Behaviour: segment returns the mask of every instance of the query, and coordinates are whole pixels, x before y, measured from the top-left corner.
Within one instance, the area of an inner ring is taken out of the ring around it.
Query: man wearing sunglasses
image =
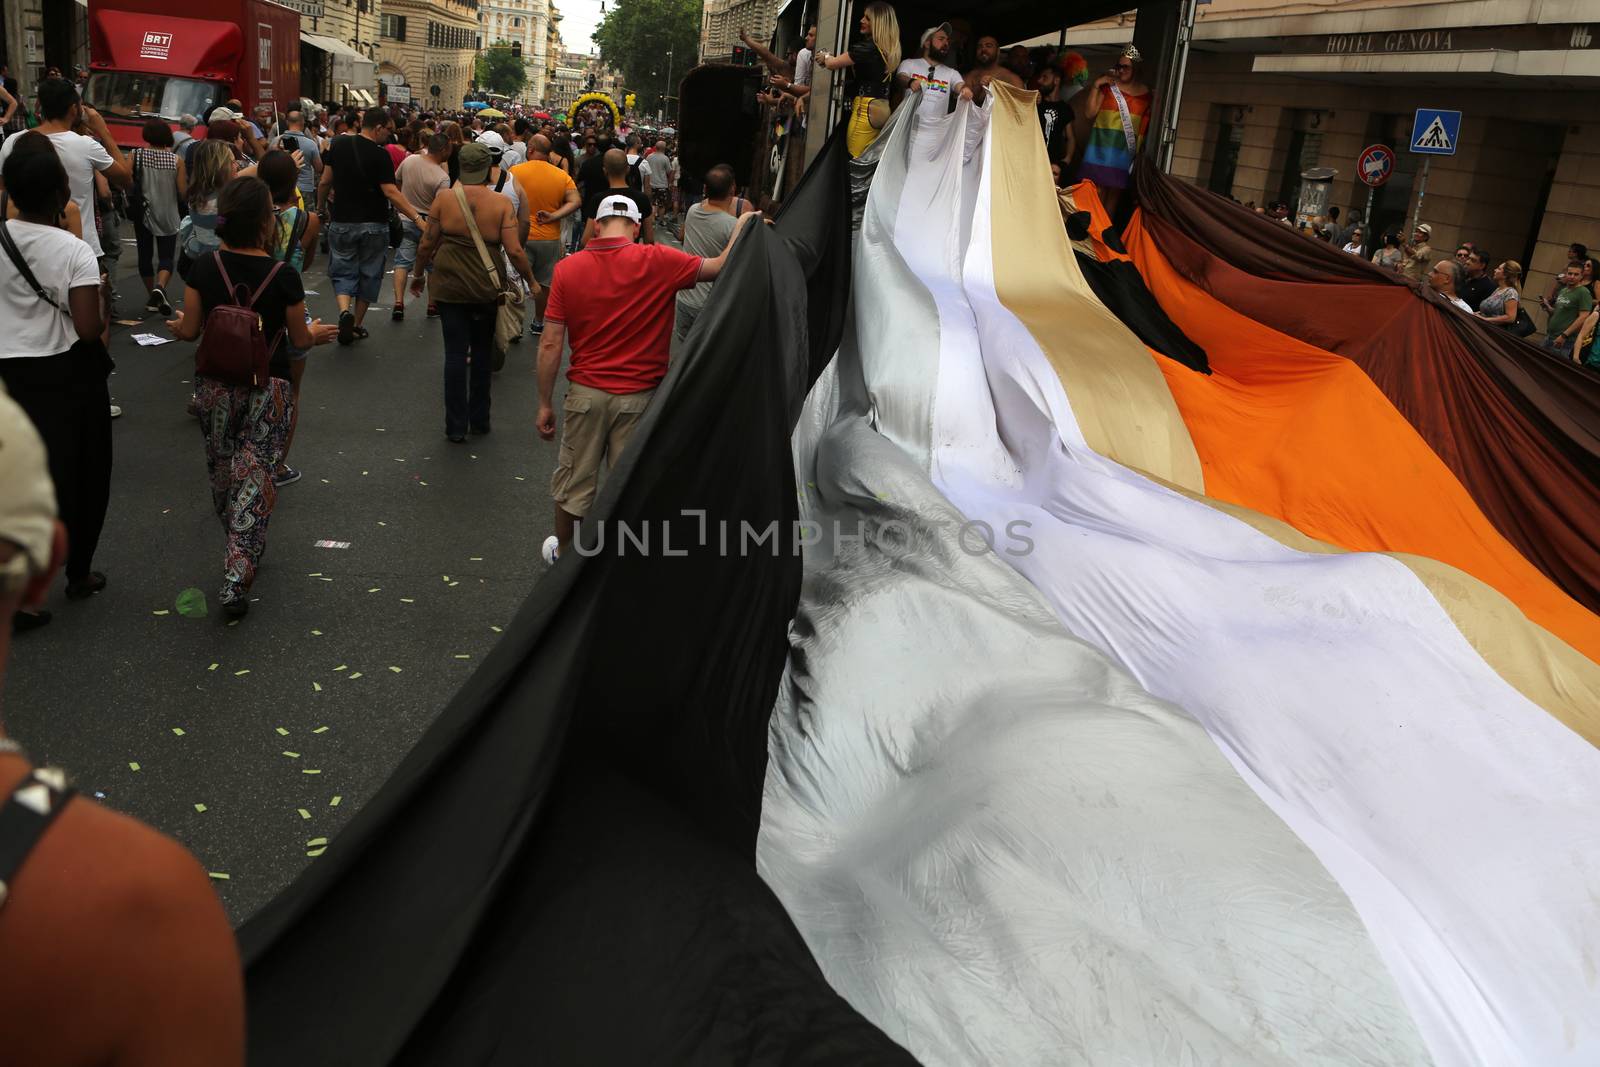
[[[917,106],[919,120],[943,117],[953,111],[962,83],[962,75],[954,68],[949,66],[951,27],[947,22],[925,30],[921,37],[922,57],[905,59],[896,70],[897,98],[902,98],[909,89],[920,86]]]

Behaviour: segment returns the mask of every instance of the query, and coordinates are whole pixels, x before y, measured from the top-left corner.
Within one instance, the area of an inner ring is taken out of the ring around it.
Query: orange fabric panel
[[[1485,582],[1515,603],[1523,613],[1594,661],[1600,662],[1600,622],[1526,560],[1492,525],[1460,482],[1359,366],[1344,358],[1278,332],[1230,309],[1177,273],[1159,252],[1136,214],[1125,235],[1126,246],[1162,308],[1188,335],[1207,350],[1213,375],[1200,375],[1168,359],[1156,357],[1200,455],[1207,495],[1279,518],[1307,535],[1351,550],[1413,553],[1447,563]]]
[[[1072,195],[1075,207],[1090,214],[1090,238],[1094,246],[1097,258],[1103,263],[1116,260],[1129,261],[1131,257],[1125,252],[1113,248],[1104,242],[1104,235],[1111,225],[1111,219],[1098,195],[1097,187],[1092,181],[1084,180],[1070,187],[1068,192]]]

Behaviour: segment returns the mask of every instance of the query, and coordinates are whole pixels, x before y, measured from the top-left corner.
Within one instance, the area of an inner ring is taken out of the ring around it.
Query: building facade
[[[543,98],[551,67],[551,56],[549,50],[549,31],[552,6],[545,0],[482,0],[479,10],[481,48],[504,41],[511,44],[522,59],[526,76],[525,87],[519,98],[523,104],[539,106],[545,103]]]
[[[313,100],[360,107],[370,106],[379,100],[376,56],[378,48],[382,0],[277,0],[300,14],[301,44],[301,94]]]
[[[473,80],[479,33],[478,0],[385,0],[379,35],[379,78],[390,86],[403,86],[411,101],[425,108],[460,109]]]
[[[1394,174],[1372,197],[1376,231],[1408,230],[1420,198],[1420,219],[1433,227],[1432,245],[1444,251],[1471,239],[1497,260],[1515,259],[1528,271],[1526,289],[1542,293],[1574,240],[1600,249],[1600,4],[1545,0],[1297,0],[1216,0],[1200,10],[1173,150],[1172,174],[1246,203],[1297,202],[1302,172],[1315,167],[1335,168],[1330,204],[1365,214],[1369,189],[1357,177],[1357,160],[1367,146],[1384,143],[1395,150]],[[1455,155],[1426,157],[1409,152],[1415,112],[1429,107],[1463,112]],[[1111,20],[1068,31],[1068,43],[1086,53],[1092,71],[1132,33],[1128,23]]]
[[[736,46],[742,46],[739,36],[740,29],[746,29],[755,41],[766,42],[772,35],[778,13],[783,5],[779,0],[703,0],[702,25],[699,47],[699,62],[729,60]]]
[[[576,99],[586,91],[587,71],[581,61],[589,58],[568,53],[554,70],[549,83],[551,88],[547,93],[544,108],[551,113],[567,113]]]

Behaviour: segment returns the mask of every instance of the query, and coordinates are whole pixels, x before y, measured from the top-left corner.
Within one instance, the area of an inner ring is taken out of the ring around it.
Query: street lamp
[[[673,52],[670,48],[667,52],[668,65],[667,84],[668,89],[672,88],[671,81],[671,73],[673,61]],[[666,94],[664,99],[671,100],[675,98],[670,94]],[[670,109],[666,109],[665,117],[670,120]]]

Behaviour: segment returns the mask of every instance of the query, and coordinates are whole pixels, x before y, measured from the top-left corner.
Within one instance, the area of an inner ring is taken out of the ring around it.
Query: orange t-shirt
[[[561,222],[541,223],[537,219],[537,211],[555,212],[566,200],[566,190],[576,188],[573,180],[565,171],[543,160],[523,162],[511,168],[510,175],[517,182],[525,201],[529,206],[529,230],[525,241],[553,241],[561,238]]]

